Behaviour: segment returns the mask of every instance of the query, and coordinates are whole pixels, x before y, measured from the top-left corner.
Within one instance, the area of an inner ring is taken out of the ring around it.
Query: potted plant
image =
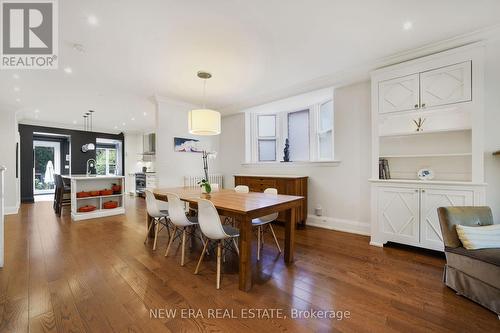
[[[198,184],[200,185],[202,192],[203,193],[210,194],[212,190],[211,187],[210,183],[205,179],[202,179]]]

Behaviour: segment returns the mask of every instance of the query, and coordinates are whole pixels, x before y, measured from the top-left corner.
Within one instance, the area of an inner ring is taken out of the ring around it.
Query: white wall
[[[326,166],[320,164],[263,166],[250,165],[246,166],[240,165],[245,159],[245,133],[244,114],[240,114],[223,118],[220,151],[219,167],[224,175],[227,187],[234,186],[233,173],[258,174],[292,174],[309,176],[309,214],[308,224],[365,234],[369,234],[369,185],[368,180],[370,172],[370,87],[369,81],[336,89],[334,95],[335,129],[335,159],[340,160],[340,164]],[[255,112],[285,111],[312,104],[324,100],[324,92],[318,91],[288,99],[282,100],[245,110]],[[314,207],[319,204],[323,207],[323,218],[313,217]]]
[[[141,172],[142,164],[139,160],[140,153],[142,153],[142,135],[135,133],[125,133],[124,137],[125,145],[125,170],[124,174],[125,178],[125,188],[127,193],[135,193],[135,172]]]
[[[5,207],[5,214],[13,214],[17,213],[19,206],[19,182],[16,178],[15,171],[16,166],[15,151],[16,142],[18,142],[18,134],[16,116],[13,110],[5,108],[0,108],[0,165],[6,166],[7,170],[5,173],[5,197],[4,201]]]
[[[174,152],[174,146],[173,137],[179,137],[199,139],[208,150],[213,151],[218,151],[219,136],[212,137],[208,136],[202,137],[191,135],[188,131],[188,112],[197,106],[177,101],[161,98],[157,98],[157,104],[156,153],[156,161],[155,165],[158,179],[158,187],[183,186],[183,176],[195,176],[203,174],[202,154],[198,153],[190,153]],[[211,165],[210,173],[217,173],[217,162]]]
[[[485,176],[485,182],[488,183],[487,192],[487,203],[492,209],[496,223],[500,223],[500,156],[492,156],[492,152],[500,150],[500,56],[500,41],[490,42],[486,47],[485,80]]]

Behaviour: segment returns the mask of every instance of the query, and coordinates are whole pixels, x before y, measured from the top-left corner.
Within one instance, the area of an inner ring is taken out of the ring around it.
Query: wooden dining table
[[[207,194],[202,194],[199,188],[185,187],[179,187],[175,188],[160,188],[152,190],[157,200],[167,201],[167,193],[174,193],[178,195],[180,199],[188,203],[192,206],[196,206],[198,199],[208,199],[213,203],[220,215],[233,218],[239,221],[240,236],[239,239],[239,289],[245,291],[250,291],[252,287],[251,250],[252,238],[252,219],[260,217],[277,212],[288,211],[288,218],[285,224],[285,235],[284,258],[285,263],[289,264],[293,262],[294,258],[294,244],[297,214],[297,209],[299,209],[304,198],[300,196],[278,195],[256,192],[242,193],[238,193],[231,189],[223,189]]]

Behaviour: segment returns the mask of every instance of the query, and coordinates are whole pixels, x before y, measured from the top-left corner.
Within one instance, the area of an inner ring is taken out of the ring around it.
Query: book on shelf
[[[389,164],[387,159],[382,158],[380,159],[379,160],[379,179],[391,179],[390,173]]]

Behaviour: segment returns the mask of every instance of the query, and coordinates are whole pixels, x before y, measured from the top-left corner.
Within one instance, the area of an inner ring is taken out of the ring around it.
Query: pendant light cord
[[[204,79],[203,82],[204,82],[203,87],[203,109],[206,109],[206,81],[208,80]]]

